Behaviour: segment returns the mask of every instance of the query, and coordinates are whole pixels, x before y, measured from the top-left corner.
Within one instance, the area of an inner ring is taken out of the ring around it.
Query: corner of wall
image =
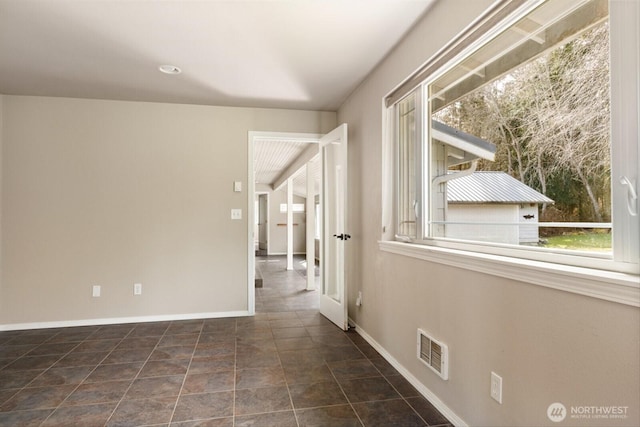
[[[4,300],[2,295],[3,293],[2,279],[3,275],[3,265],[2,250],[3,244],[2,221],[3,206],[2,202],[3,198],[3,179],[2,181],[3,173],[3,140],[4,132],[3,127],[4,95],[0,94],[0,324],[2,324],[4,320],[2,316],[3,311],[2,303]]]

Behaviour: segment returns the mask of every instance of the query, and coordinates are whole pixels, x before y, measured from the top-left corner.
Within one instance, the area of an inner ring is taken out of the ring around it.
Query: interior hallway
[[[256,256],[255,264],[263,279],[263,288],[256,288],[256,313],[305,310],[319,310],[319,301],[317,291],[306,291],[307,271],[306,257],[297,255],[293,257],[294,270],[286,271],[286,256]],[[315,268],[316,276],[316,289],[320,286],[319,268],[317,264]]]
[[[318,426],[449,426],[446,419],[422,397],[407,381],[355,332],[343,332],[320,315],[317,309],[317,291],[306,291],[304,277],[299,271],[286,271],[284,257],[264,258],[264,287],[257,290],[257,314],[253,317],[178,321],[5,332],[0,332],[0,426],[275,426],[279,427]]]

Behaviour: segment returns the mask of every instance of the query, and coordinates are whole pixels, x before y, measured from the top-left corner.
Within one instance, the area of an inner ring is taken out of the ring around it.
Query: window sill
[[[582,295],[636,307],[640,307],[640,284],[638,275],[562,265],[509,257],[431,246],[392,241],[379,241],[379,247],[381,251],[410,257],[510,279]]]

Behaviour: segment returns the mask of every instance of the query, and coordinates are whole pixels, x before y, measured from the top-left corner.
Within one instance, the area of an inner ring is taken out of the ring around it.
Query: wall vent
[[[417,353],[418,358],[444,380],[448,380],[448,349],[447,345],[434,339],[426,332],[418,328]]]

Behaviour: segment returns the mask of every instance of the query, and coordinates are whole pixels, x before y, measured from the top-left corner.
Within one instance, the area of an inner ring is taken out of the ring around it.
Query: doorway
[[[281,134],[249,132],[249,174],[250,202],[254,203],[256,187],[265,185],[268,190],[277,190],[286,185],[287,201],[285,205],[287,241],[287,270],[293,270],[293,214],[294,210],[293,199],[294,189],[297,183],[306,198],[307,214],[304,220],[307,232],[305,246],[307,261],[307,286],[302,290],[315,290],[315,260],[314,227],[315,196],[320,194],[322,232],[320,238],[321,285],[319,294],[321,314],[345,331],[348,327],[346,292],[347,288],[345,270],[345,244],[352,236],[346,232],[347,202],[347,125],[343,124],[326,134],[311,138],[307,135],[294,137],[290,134]],[[255,251],[251,250],[249,257],[249,314],[255,314]],[[249,220],[250,225],[249,237],[250,246],[253,246],[254,238],[253,225],[255,210],[250,209]],[[313,174],[313,160],[320,158],[319,178]],[[313,184],[319,181],[318,192]],[[277,147],[287,148],[279,152]],[[259,153],[254,159],[254,152]]]
[[[265,132],[249,132],[248,139],[248,192],[249,206],[256,207],[248,210],[249,237],[248,264],[248,310],[251,315],[255,314],[256,298],[255,280],[256,270],[256,254],[265,254],[272,255],[286,251],[288,259],[293,257],[294,248],[293,237],[295,233],[298,250],[304,252],[308,244],[305,236],[307,228],[313,232],[316,223],[308,224],[306,212],[300,212],[298,208],[307,197],[305,166],[309,161],[318,155],[319,142],[322,135],[316,134]],[[289,186],[298,201],[291,210],[291,214],[296,216],[292,219],[288,210],[283,216],[281,204],[289,199]],[[287,192],[286,200],[281,200],[283,191]],[[319,182],[316,191],[311,197],[315,200],[319,187]],[[314,218],[315,208],[310,218]]]

